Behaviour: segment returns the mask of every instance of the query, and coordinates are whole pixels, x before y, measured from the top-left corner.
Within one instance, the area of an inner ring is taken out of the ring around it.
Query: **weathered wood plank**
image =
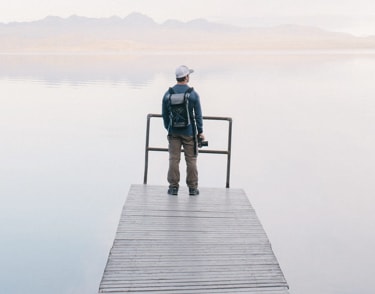
[[[288,286],[266,235],[244,192],[238,189],[203,188],[199,196],[189,197],[187,189],[180,189],[179,196],[168,196],[165,187],[157,186],[133,185],[130,190],[120,220],[116,236],[107,263],[99,289],[99,293],[182,293],[239,293],[288,294]]]

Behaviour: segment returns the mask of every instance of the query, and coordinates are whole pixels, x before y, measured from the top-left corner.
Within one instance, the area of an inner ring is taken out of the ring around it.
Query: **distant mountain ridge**
[[[58,16],[48,16],[43,19],[29,22],[22,22],[0,23],[0,26],[17,27],[26,26],[28,27],[44,25],[54,25],[58,26],[64,24],[68,26],[75,25],[91,25],[95,26],[100,25],[113,25],[125,27],[144,28],[172,28],[170,27],[179,28],[191,28],[207,30],[208,29],[233,29],[241,30],[241,28],[229,25],[210,22],[204,19],[195,19],[187,22],[183,22],[178,20],[170,19],[160,24],[155,22],[151,17],[143,14],[134,12],[123,18],[116,16],[105,18],[94,18],[72,15],[67,18],[63,18]]]
[[[29,22],[0,23],[0,52],[4,53],[21,52],[115,52],[147,50],[258,50],[349,49],[375,49],[375,37],[356,37],[349,34],[326,31],[315,27],[292,25],[285,25],[268,28],[245,28],[211,22],[204,19],[196,19],[186,22],[175,20],[168,20],[160,24],[155,22],[152,18],[140,13],[133,13],[123,18],[116,16],[106,18],[91,18],[73,15],[67,18],[63,18],[56,16],[49,16],[40,20]]]

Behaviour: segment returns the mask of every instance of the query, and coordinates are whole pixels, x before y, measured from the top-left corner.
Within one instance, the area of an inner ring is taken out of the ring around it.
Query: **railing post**
[[[229,121],[228,134],[228,143],[227,166],[227,171],[226,184],[226,188],[229,188],[230,186],[230,175],[231,157],[231,150],[232,132],[232,119],[230,118],[227,120]]]
[[[149,139],[150,123],[150,119],[152,115],[148,113],[147,118],[146,136],[145,157],[145,164],[144,175],[144,179],[143,183],[146,184],[147,184],[148,166],[148,161],[149,143]]]

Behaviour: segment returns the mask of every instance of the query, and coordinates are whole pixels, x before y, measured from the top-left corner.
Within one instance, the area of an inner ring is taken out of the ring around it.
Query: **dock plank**
[[[288,286],[267,236],[243,190],[237,189],[201,188],[200,196],[189,196],[187,189],[181,188],[178,197],[167,195],[165,186],[132,185],[123,209],[115,238],[99,288],[99,293],[182,293],[247,293],[270,294],[288,294]]]

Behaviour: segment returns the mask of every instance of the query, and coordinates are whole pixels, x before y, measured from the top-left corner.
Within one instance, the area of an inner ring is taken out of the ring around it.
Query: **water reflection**
[[[146,57],[134,55],[122,56],[113,56],[109,55],[95,56],[59,55],[23,55],[19,56],[15,55],[4,55],[0,57],[1,70],[0,68],[0,76],[12,79],[29,79],[43,81],[49,84],[54,85],[62,83],[66,83],[74,85],[82,85],[104,81],[110,82],[115,84],[125,82],[133,87],[140,88],[148,85],[154,78],[159,69],[154,67],[155,63],[149,63]]]
[[[316,294],[371,293],[375,262],[371,255],[375,245],[373,204],[374,187],[375,109],[373,74],[375,59],[372,55],[238,54],[203,54],[179,55],[143,54],[112,56],[0,56],[0,134],[2,141],[0,148],[0,192],[2,203],[0,208],[1,258],[3,266],[0,270],[1,284],[7,293],[94,293],[97,289],[120,213],[129,185],[142,182],[146,113],[160,113],[161,94],[174,82],[173,72],[176,65],[183,63],[197,69],[190,82],[201,95],[204,115],[231,116],[234,120],[232,171],[232,187],[245,188],[267,232],[293,293]],[[223,187],[225,183],[225,158],[201,155],[199,160],[201,185]],[[149,183],[165,184],[167,154],[155,154],[150,157]],[[222,149],[221,126],[207,124],[205,132],[212,148]],[[165,133],[161,124],[155,123],[152,139],[156,146],[165,144]]]
[[[95,83],[105,81],[112,83],[125,83],[132,87],[139,88],[146,87],[160,74],[173,77],[173,71],[177,64],[184,63],[199,67],[199,72],[202,77],[220,73],[224,76],[236,69],[253,71],[256,67],[281,68],[294,65],[298,67],[302,62],[305,67],[313,66],[318,63],[325,63],[337,60],[345,60],[351,53],[338,55],[332,54],[310,54],[307,59],[305,53],[290,54],[277,52],[266,53],[260,52],[256,53],[246,52],[231,54],[217,53],[198,53],[193,55],[180,53],[170,54],[135,54],[113,55],[31,55],[12,55],[0,54],[0,78],[5,78],[17,80],[27,80],[42,81],[48,84],[55,85],[61,83],[68,83],[74,85]]]

